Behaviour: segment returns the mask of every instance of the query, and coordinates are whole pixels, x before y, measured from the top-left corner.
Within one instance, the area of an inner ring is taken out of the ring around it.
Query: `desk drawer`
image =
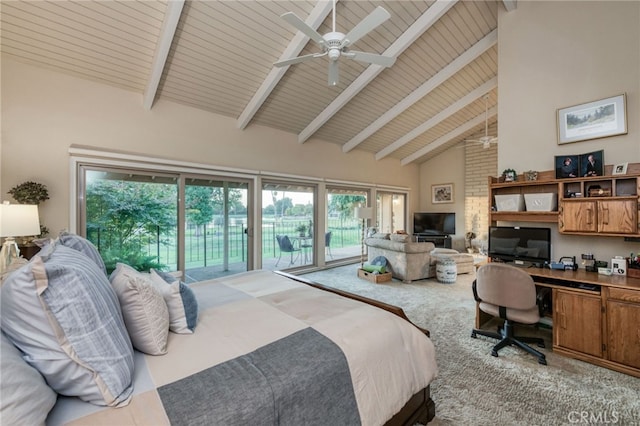
[[[640,291],[636,291],[632,290],[609,287],[609,293],[608,298],[623,301],[631,302],[640,303]]]

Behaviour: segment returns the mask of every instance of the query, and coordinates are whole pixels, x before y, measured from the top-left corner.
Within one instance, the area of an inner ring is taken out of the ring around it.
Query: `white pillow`
[[[196,300],[192,290],[187,286],[174,277],[162,272],[151,269],[151,279],[156,288],[160,290],[169,309],[170,327],[170,331],[180,334],[192,334],[196,324],[198,307]]]
[[[118,263],[110,278],[111,283],[118,297],[123,314],[124,322],[134,347],[141,352],[152,355],[161,355],[167,353],[167,342],[169,330],[169,314],[167,306],[162,295],[153,284],[148,274],[144,274],[125,264]]]
[[[49,412],[56,403],[57,395],[47,384],[39,372],[24,360],[21,353],[2,332],[0,338],[0,369],[2,376],[0,394],[0,418],[3,424],[10,425],[40,425],[44,424]]]

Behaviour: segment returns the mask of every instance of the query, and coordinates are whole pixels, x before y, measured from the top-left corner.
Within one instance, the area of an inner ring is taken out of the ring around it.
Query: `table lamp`
[[[0,205],[0,237],[5,237],[5,240],[0,251],[0,274],[5,272],[13,259],[19,257],[20,253],[19,249],[14,237],[34,236],[40,234],[40,226],[37,205],[10,204],[5,202]]]
[[[373,207],[356,207],[354,210],[354,216],[362,221],[361,246],[361,270],[364,265],[364,257],[365,253],[364,246],[365,228],[366,220],[373,218]]]

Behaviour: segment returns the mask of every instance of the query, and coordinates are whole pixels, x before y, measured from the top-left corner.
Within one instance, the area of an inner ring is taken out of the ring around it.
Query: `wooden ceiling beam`
[[[401,159],[401,165],[407,165],[417,160],[423,156],[456,138],[471,130],[475,127],[485,122],[485,113],[482,113],[454,130],[428,144],[428,145],[408,156]],[[490,119],[494,118],[497,114],[497,107],[493,107],[488,110],[487,115]]]
[[[497,77],[494,77],[458,100],[422,124],[387,146],[375,155],[376,160],[380,160],[408,143],[415,138],[429,130],[478,99],[487,93],[496,88],[498,84]]]
[[[497,43],[497,30],[493,30],[483,38],[455,59],[432,77],[411,93],[351,139],[344,144],[342,148],[343,152],[349,152],[406,110],[415,103],[424,97],[458,72],[472,62]]]
[[[182,11],[184,4],[184,0],[169,0],[166,11],[153,58],[151,70],[143,95],[143,108],[150,111],[154,101],[167,59],[168,55]]]

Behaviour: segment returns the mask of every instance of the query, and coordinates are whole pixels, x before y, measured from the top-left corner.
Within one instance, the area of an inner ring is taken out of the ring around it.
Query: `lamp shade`
[[[38,214],[38,209],[37,205],[28,205],[4,203],[0,205],[0,237],[36,236],[40,234],[40,226]]]
[[[354,210],[354,216],[359,219],[371,219],[373,216],[373,211],[372,207],[356,207]]]

